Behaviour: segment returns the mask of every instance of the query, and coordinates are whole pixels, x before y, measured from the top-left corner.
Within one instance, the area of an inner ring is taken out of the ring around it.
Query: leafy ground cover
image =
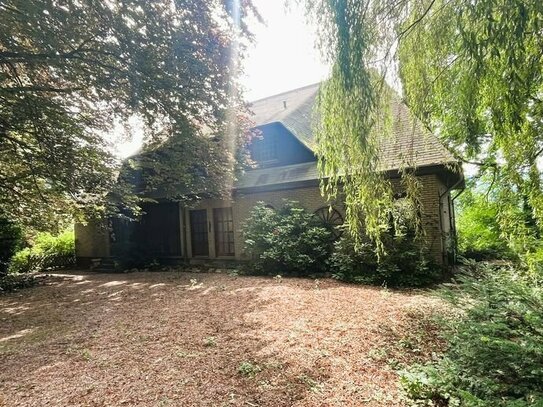
[[[0,296],[0,404],[23,406],[99,406],[103,405],[176,406],[402,406],[397,371],[405,364],[426,361],[441,345],[427,317],[442,304],[417,291],[396,291],[346,284],[331,280],[295,279],[173,272],[125,274],[68,274],[52,276],[43,285]]]

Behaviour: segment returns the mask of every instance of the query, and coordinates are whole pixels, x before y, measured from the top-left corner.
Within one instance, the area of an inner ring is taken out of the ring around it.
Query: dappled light
[[[125,284],[128,282],[126,281],[112,281],[105,283],[99,286],[102,287],[112,287]]]
[[[30,333],[35,329],[29,328],[27,329],[23,329],[11,335],[4,337],[0,338],[0,342],[4,342],[13,339],[21,338]]]
[[[4,312],[8,314],[17,315],[21,314],[27,310],[30,309],[29,304],[25,304],[19,305],[13,304],[13,306],[9,306],[9,305],[2,309],[2,312]]]
[[[5,322],[0,327],[0,362],[5,368],[0,373],[4,394],[18,405],[93,405],[97,404],[156,406],[156,400],[165,400],[173,405],[193,405],[194,401],[215,406],[225,402],[235,405],[341,406],[350,401],[370,406],[396,406],[396,373],[387,363],[387,354],[393,355],[396,344],[411,327],[405,311],[421,304],[433,304],[429,298],[409,293],[347,285],[329,280],[259,277],[241,277],[215,273],[203,274],[172,272],[144,272],[124,274],[69,273],[48,278],[43,286],[27,289],[24,296],[14,293],[0,297],[0,310]],[[383,323],[392,329],[385,332]]]

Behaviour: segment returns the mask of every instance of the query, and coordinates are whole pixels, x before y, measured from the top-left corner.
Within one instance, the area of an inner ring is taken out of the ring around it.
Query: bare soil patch
[[[425,336],[420,330],[420,310],[432,310],[436,302],[422,294],[343,284],[332,280],[284,279],[175,272],[151,272],[126,274],[69,274],[50,277],[44,285],[0,296],[0,405],[18,406],[403,406],[398,390],[396,369],[402,363],[425,358],[439,344],[434,333],[424,323]]]

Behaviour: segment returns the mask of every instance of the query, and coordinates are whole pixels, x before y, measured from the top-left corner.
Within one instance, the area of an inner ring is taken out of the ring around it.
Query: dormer
[[[281,123],[276,122],[256,127],[257,133],[248,147],[252,160],[256,162],[259,168],[263,168],[281,166],[316,161],[314,153],[299,140]]]

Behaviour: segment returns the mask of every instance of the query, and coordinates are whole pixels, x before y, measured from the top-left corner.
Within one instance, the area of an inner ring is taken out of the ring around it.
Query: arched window
[[[342,233],[342,228],[339,226],[343,225],[344,221],[343,217],[339,211],[333,207],[327,207],[323,207],[314,212],[314,215],[322,221],[326,226],[330,227],[335,238],[339,238]]]

